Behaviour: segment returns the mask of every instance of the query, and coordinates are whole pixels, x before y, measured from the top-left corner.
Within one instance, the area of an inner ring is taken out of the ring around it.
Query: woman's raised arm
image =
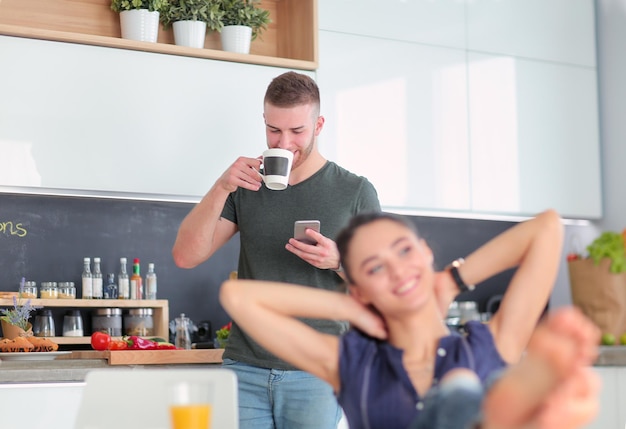
[[[339,356],[339,340],[336,336],[318,332],[296,319],[299,317],[325,319],[346,320],[373,336],[386,338],[386,332],[381,319],[348,295],[342,293],[283,283],[251,280],[229,280],[223,283],[220,292],[220,300],[225,310],[242,329],[262,346],[283,360],[326,381],[337,391],[340,387],[338,370]]]
[[[518,267],[508,286],[498,311],[490,322],[490,328],[494,336],[497,348],[506,361],[512,363],[518,361],[529,340],[538,320],[546,306],[556,278],[560,262],[563,238],[563,227],[559,216],[554,210],[548,210],[527,221],[521,222],[495,237],[465,258],[465,263],[459,267],[459,274],[466,283],[475,284],[507,269]]]

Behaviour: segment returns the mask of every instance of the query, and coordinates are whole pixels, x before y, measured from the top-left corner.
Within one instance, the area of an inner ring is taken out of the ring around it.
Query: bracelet
[[[465,283],[461,277],[458,269],[465,261],[462,257],[450,263],[449,271],[460,292],[463,293],[468,291],[472,291],[475,289],[475,285],[471,284],[469,285]]]

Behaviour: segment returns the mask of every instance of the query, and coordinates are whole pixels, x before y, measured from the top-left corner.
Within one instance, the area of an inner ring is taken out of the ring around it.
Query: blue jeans
[[[424,407],[422,411],[411,425],[409,429],[466,429],[471,427],[480,420],[481,405],[484,395],[484,391],[480,381],[464,377],[457,377],[430,389],[423,401]]]
[[[325,382],[303,371],[270,369],[252,366],[229,359],[224,359],[223,367],[236,371],[238,382],[240,429],[327,429],[336,428],[341,416],[341,411],[331,387]]]

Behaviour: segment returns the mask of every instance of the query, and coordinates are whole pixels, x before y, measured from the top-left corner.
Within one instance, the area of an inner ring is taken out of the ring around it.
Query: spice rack
[[[44,308],[54,308],[77,309],[85,308],[89,309],[114,307],[117,308],[152,308],[154,321],[155,337],[169,338],[169,309],[168,300],[130,300],[108,299],[94,299],[90,300],[80,299],[30,299],[31,305]],[[69,345],[90,344],[90,336],[78,337],[70,337],[56,336],[49,339],[60,345]],[[0,299],[0,307],[13,307],[13,299]]]
[[[222,51],[218,32],[209,32],[206,37],[204,49],[192,48],[174,45],[173,30],[166,31],[160,25],[157,43],[141,42],[122,39],[118,13],[110,9],[111,0],[1,0],[0,5],[0,35],[14,36],[152,52],[254,64],[308,70],[316,70],[318,63],[318,45],[317,0],[262,0],[261,7],[269,11],[271,22],[267,30],[251,44],[251,53],[247,55]]]

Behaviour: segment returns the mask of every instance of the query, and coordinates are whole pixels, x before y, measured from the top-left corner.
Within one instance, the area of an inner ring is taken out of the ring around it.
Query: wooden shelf
[[[127,308],[168,308],[168,300],[161,299],[157,300],[135,300],[113,299],[31,299],[30,301],[32,306],[53,307],[82,308],[108,308],[112,307]],[[13,306],[13,299],[0,299],[0,307]]]
[[[318,63],[317,17],[317,0],[262,0],[261,6],[270,11],[272,22],[264,33],[252,43],[250,55],[239,54],[222,51],[218,33],[210,32],[206,36],[204,49],[192,48],[174,45],[172,29],[165,31],[160,25],[158,43],[140,42],[120,38],[119,14],[110,10],[110,0],[5,0],[0,2],[0,34],[4,35],[109,47],[218,60],[306,70],[316,70]]]
[[[160,337],[167,340],[169,337],[169,305],[168,300],[130,300],[108,299],[31,299],[30,301],[32,306],[47,308],[67,308],[69,309],[82,308],[92,309],[97,308],[153,308],[153,314],[155,333],[154,337]],[[90,337],[61,337],[52,337],[51,339],[58,344],[70,345],[75,344],[90,344]],[[13,306],[13,299],[0,299],[0,307],[9,307]]]

